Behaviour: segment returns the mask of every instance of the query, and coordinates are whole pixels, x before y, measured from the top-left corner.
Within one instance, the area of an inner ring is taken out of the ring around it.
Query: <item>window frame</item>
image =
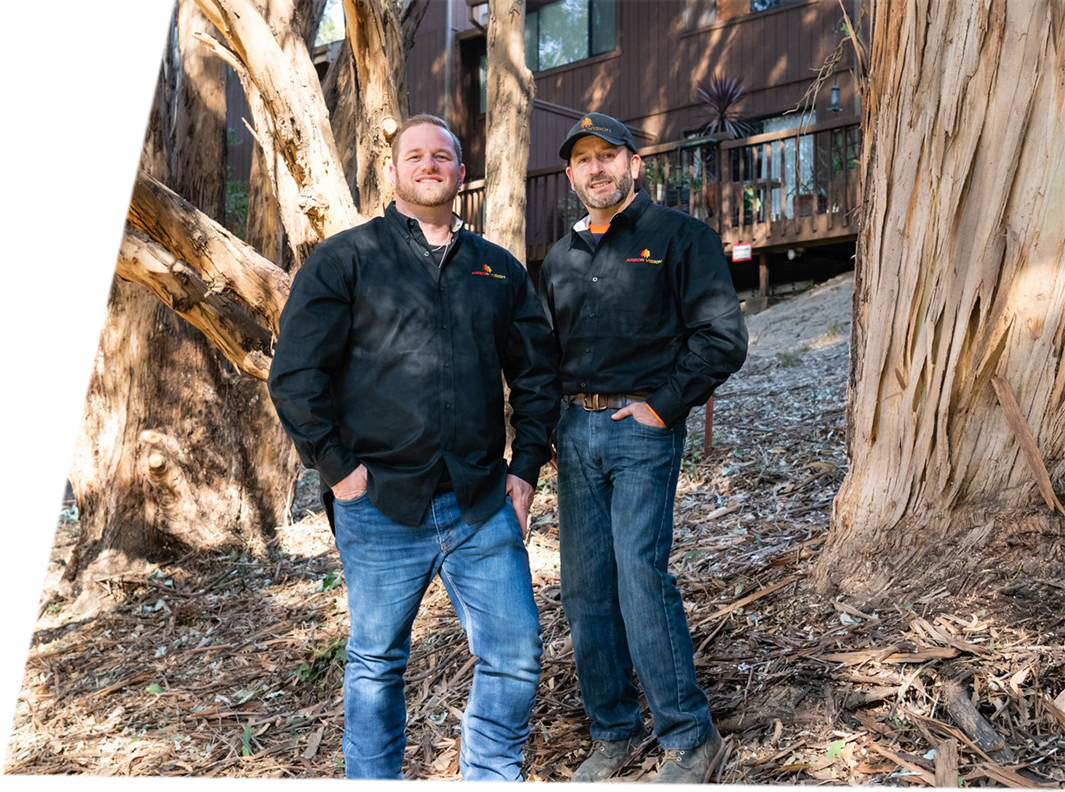
[[[613,3],[614,17],[614,44],[612,48],[601,52],[593,52],[594,28],[594,20],[593,5],[597,0],[586,0],[588,13],[588,21],[585,39],[587,56],[563,63],[540,70],[539,36],[540,30],[540,20],[539,13],[544,8],[563,2],[565,0],[551,0],[540,4],[535,9],[526,9],[525,22],[527,31],[530,16],[535,14],[537,29],[535,38],[536,46],[536,69],[529,64],[529,48],[526,46],[526,65],[535,77],[546,74],[552,74],[556,72],[579,64],[584,65],[597,59],[604,60],[619,53],[618,35],[620,8],[622,4],[619,0],[608,0]]]

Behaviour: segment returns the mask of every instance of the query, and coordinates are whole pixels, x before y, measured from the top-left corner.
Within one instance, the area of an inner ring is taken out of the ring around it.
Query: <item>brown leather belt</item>
[[[602,411],[608,409],[618,409],[634,402],[644,402],[651,392],[637,392],[639,393],[617,394],[589,393],[581,393],[563,396],[569,404],[578,403],[587,411]]]

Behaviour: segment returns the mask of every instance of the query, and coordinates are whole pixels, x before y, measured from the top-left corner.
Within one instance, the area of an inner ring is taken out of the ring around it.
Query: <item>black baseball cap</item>
[[[636,146],[632,135],[626,126],[614,118],[604,114],[592,112],[585,115],[571,128],[559,151],[560,158],[568,162],[573,145],[582,137],[589,135],[594,135],[614,145],[624,145],[636,154]]]

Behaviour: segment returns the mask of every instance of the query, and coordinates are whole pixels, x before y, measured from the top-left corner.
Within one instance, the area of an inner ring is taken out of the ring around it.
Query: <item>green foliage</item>
[[[153,683],[146,688],[147,692],[154,694],[160,694],[166,691],[162,686],[157,683]]]
[[[21,473],[32,463],[44,458],[48,443],[48,414],[31,377],[27,374],[14,350],[4,342],[0,341],[0,463],[6,457],[10,457],[12,470]]]
[[[342,0],[328,0],[325,7],[316,37],[314,47],[330,44],[343,38],[345,34]]]
[[[826,758],[833,759],[839,756],[845,744],[845,740],[837,740],[830,744],[826,753]]]
[[[241,740],[242,747],[241,752],[242,756],[246,757],[251,756],[252,752],[251,744],[251,740],[253,733],[252,729],[250,725],[245,725],[242,733]]]
[[[249,188],[249,182],[244,180],[227,179],[226,185],[225,208],[225,228],[242,240],[246,240]]]
[[[320,580],[317,587],[319,591],[328,591],[340,586],[342,582],[342,571],[339,569],[334,569],[327,574],[324,578]]]
[[[321,696],[327,688],[333,689],[339,681],[346,663],[346,640],[341,638],[335,638],[319,644],[307,661],[301,663],[293,672],[294,684],[314,684]]]
[[[7,220],[0,220],[0,259],[26,265],[38,275],[49,275],[60,272],[59,262],[55,260],[55,253],[48,249],[42,241],[25,229]]]

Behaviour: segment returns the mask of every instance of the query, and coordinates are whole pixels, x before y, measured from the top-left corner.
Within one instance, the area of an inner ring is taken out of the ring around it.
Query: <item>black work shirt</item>
[[[597,245],[587,229],[587,217],[553,246],[542,264],[539,296],[551,319],[561,354],[562,385],[564,394],[652,392],[646,402],[668,427],[687,416],[693,406],[705,402],[714,390],[744,363],[747,347],[746,327],[717,232],[704,223],[679,211],[652,204],[646,192],[640,189],[626,209],[614,216]]]
[[[269,379],[270,392],[281,421],[305,465],[317,469],[325,486],[337,484],[361,463],[366,464],[370,503],[396,521],[413,525],[421,522],[445,465],[465,521],[481,523],[504,505],[506,475],[502,372],[510,386],[515,436],[509,472],[536,486],[540,468],[550,457],[549,434],[557,421],[560,396],[555,350],[549,325],[522,265],[505,250],[465,230],[458,230],[439,267],[392,204],[385,215],[323,241],[297,274],[280,320],[280,331]]]

